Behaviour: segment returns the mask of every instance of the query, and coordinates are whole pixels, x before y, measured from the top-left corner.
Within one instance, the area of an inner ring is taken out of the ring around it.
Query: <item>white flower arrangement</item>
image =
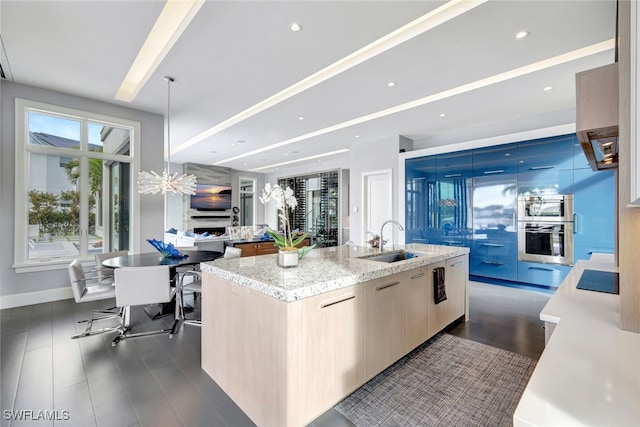
[[[284,190],[277,184],[272,186],[270,183],[266,183],[260,200],[264,205],[273,200],[277,203],[278,215],[282,222],[284,234],[280,234],[270,229],[266,231],[270,237],[274,240],[274,245],[281,250],[290,251],[298,251],[296,246],[303,242],[307,237],[309,233],[304,233],[294,239],[291,228],[289,217],[290,210],[293,211],[297,207],[298,203],[292,189],[288,187]],[[302,248],[299,252],[300,258],[315,246]]]

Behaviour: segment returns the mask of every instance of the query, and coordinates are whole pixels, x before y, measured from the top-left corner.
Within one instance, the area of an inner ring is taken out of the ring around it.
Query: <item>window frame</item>
[[[34,101],[16,98],[15,103],[15,177],[14,262],[12,266],[17,273],[67,268],[70,258],[62,258],[29,261],[28,250],[29,168],[29,153],[72,157],[80,160],[81,177],[79,181],[79,189],[81,198],[80,225],[80,235],[86,238],[88,233],[88,193],[89,189],[88,168],[89,158],[95,158],[106,161],[114,161],[130,163],[130,189],[131,205],[129,247],[134,251],[139,250],[139,238],[140,232],[138,219],[139,215],[140,197],[135,187],[137,173],[140,168],[139,150],[141,123],[136,121]],[[80,149],[41,146],[29,144],[28,113],[42,114],[80,121],[81,130],[80,141]],[[87,122],[93,122],[128,129],[130,133],[129,155],[92,152],[88,150],[87,129]],[[93,261],[91,254],[78,257],[84,261]]]
[[[244,176],[239,176],[238,181],[238,187],[239,191],[238,204],[239,206],[243,206],[242,202],[243,200],[243,195],[251,194],[252,198],[252,222],[251,226],[256,227],[256,221],[257,216],[256,212],[257,204],[257,178]],[[251,181],[252,185],[253,191],[247,191],[243,190],[242,181]],[[240,225],[246,225],[245,223]]]

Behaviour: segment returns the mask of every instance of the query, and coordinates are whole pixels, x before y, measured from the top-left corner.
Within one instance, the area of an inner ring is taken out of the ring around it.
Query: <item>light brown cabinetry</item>
[[[429,269],[427,266],[404,272],[404,294],[405,304],[404,319],[405,353],[409,352],[421,344],[429,338],[428,331],[428,311]]]
[[[285,302],[205,271],[202,302],[202,367],[258,426],[294,426],[305,425],[439,331],[437,325],[445,326],[465,313],[468,255],[455,258],[291,302]],[[448,300],[436,306],[433,302],[433,269],[437,266],[445,266]]]
[[[358,388],[364,382],[363,359],[363,287],[361,283],[348,288],[332,291],[302,300],[302,326],[303,352],[302,370],[305,374],[302,386],[304,395],[305,413],[318,415]]]
[[[443,329],[453,321],[466,314],[465,311],[467,297],[468,263],[468,256],[465,255],[449,259],[445,262],[441,262],[430,265],[428,275],[429,279],[429,308],[428,318],[429,338]],[[435,303],[434,280],[433,270],[441,266],[445,266],[445,286],[447,299],[437,304]]]
[[[405,354],[404,342],[404,278],[404,274],[396,274],[364,283],[364,322],[365,326],[364,333],[364,365],[365,379],[369,379],[381,372]]]

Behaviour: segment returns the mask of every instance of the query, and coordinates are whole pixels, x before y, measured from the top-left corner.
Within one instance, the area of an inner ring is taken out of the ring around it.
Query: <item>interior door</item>
[[[364,199],[363,204],[365,211],[363,217],[363,231],[362,235],[365,242],[372,238],[372,234],[376,235],[380,235],[380,229],[384,221],[393,218],[392,170],[386,170],[377,172],[367,173],[363,174],[363,195]],[[389,233],[385,240],[391,236]]]

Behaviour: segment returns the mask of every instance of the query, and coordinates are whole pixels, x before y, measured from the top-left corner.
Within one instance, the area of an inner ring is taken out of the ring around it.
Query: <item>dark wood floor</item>
[[[50,425],[81,426],[252,426],[251,421],[200,367],[200,328],[189,325],[182,327],[173,339],[163,336],[126,340],[112,348],[111,343],[112,333],[75,340],[69,338],[76,330],[76,321],[89,317],[92,309],[108,307],[110,301],[76,305],[72,300],[55,302],[2,310],[0,325],[2,426]],[[470,286],[470,321],[451,328],[450,333],[536,358],[541,354],[544,344],[544,334],[537,316],[550,296],[540,293],[473,282]],[[60,419],[68,410],[69,420],[49,421],[8,420],[6,410],[34,411],[30,418],[36,418],[40,410],[57,410]],[[133,309],[132,322],[139,331],[159,329],[158,323],[169,325],[173,319],[167,318],[152,322],[141,309]],[[348,420],[332,408],[313,422],[311,426],[352,426]]]

